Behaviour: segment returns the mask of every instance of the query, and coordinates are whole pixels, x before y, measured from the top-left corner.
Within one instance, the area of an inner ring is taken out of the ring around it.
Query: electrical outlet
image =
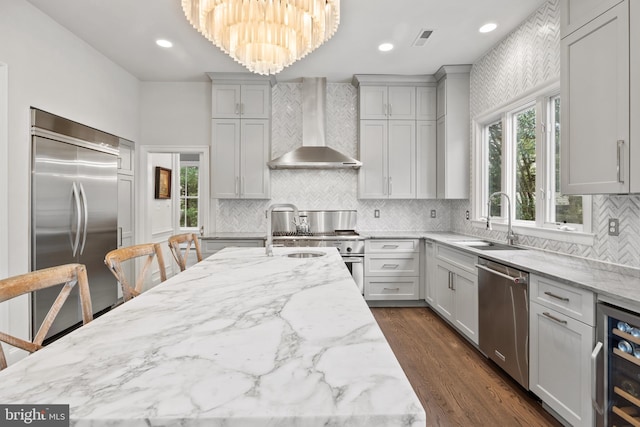
[[[430,212],[430,217],[432,218],[436,218],[436,210],[432,209]]]
[[[468,220],[469,220],[470,216],[470,212],[467,210],[465,213],[465,219]]]
[[[375,209],[374,212],[374,218],[380,218],[380,211],[379,209]]]
[[[619,234],[619,220],[616,218],[609,218],[608,223],[608,235],[613,236],[618,236]]]

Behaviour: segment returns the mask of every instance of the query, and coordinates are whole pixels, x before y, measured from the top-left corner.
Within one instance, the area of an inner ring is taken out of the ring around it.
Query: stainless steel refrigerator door
[[[79,194],[75,182],[77,175],[77,150],[75,146],[35,136],[33,140],[32,191],[32,269],[36,270],[78,261],[74,253],[80,230]],[[62,285],[32,293],[32,335],[36,332],[52,305],[62,286]],[[75,324],[81,320],[79,300],[77,288],[74,289],[52,326],[48,335],[53,335]]]
[[[86,265],[93,310],[96,313],[112,306],[117,301],[117,282],[104,263],[104,257],[110,251],[117,248],[117,208],[118,204],[117,167],[117,156],[85,148],[78,147],[78,176],[77,180],[80,191],[82,209],[81,234],[79,250],[79,262]]]

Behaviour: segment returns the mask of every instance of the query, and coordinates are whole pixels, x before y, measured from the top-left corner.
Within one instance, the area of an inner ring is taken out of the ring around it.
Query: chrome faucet
[[[492,230],[490,218],[491,212],[491,201],[494,196],[499,195],[503,196],[506,198],[508,206],[507,205],[508,213],[508,220],[507,243],[512,246],[518,240],[518,236],[514,232],[512,226],[512,217],[511,202],[509,197],[506,193],[502,192],[494,192],[489,196],[487,206],[488,204],[488,209],[486,221],[486,230]]]
[[[299,215],[297,207],[295,205],[286,203],[282,203],[280,204],[273,204],[268,207],[266,212],[267,220],[267,233],[265,247],[267,256],[273,256],[273,246],[272,223],[272,213],[274,209],[279,208],[289,208],[293,210],[294,214],[294,221],[297,222]]]

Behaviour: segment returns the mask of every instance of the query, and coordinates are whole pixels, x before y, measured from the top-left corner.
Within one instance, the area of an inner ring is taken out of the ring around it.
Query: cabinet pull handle
[[[236,115],[240,115],[240,104],[238,103],[235,104],[234,112]]]
[[[624,144],[624,140],[618,140],[617,143],[617,174],[618,182],[620,183],[624,183],[622,167],[622,149]]]
[[[236,176],[235,181],[235,192],[234,190],[235,195],[239,195],[239,178],[240,177]]]
[[[388,181],[386,176],[383,176],[383,195],[387,195],[388,185]]]
[[[548,291],[545,291],[544,294],[556,299],[566,302],[568,302],[571,300],[568,298],[556,295]]]
[[[384,112],[384,116],[387,116],[388,118],[388,104],[384,104],[383,107]]]
[[[592,380],[591,389],[592,406],[598,413],[598,414],[602,415],[604,410],[603,405],[600,404],[598,397],[598,381],[597,363],[599,354],[603,351],[603,342],[598,342],[595,347],[591,355],[591,376]]]
[[[384,249],[396,249],[400,246],[396,244],[385,244],[381,247]]]
[[[383,264],[382,267],[384,269],[397,269],[399,266],[399,264]]]
[[[389,182],[389,196],[393,195],[392,194],[392,178],[390,177],[388,178]]]
[[[547,312],[543,312],[543,316],[544,315],[549,318],[559,323],[566,325],[567,323],[567,321],[565,320],[563,320],[551,315],[551,314]]]
[[[240,179],[241,186],[240,189],[241,190],[240,193],[242,195],[244,195],[245,191],[245,180],[243,175]]]
[[[456,290],[454,289],[453,280],[453,274],[452,272],[448,272],[448,288],[452,290]]]
[[[118,242],[117,246],[118,248],[122,246],[123,233],[123,229],[122,227],[118,227]]]
[[[120,157],[117,158],[118,163],[117,168],[118,170],[122,169],[122,158]]]
[[[241,103],[240,106],[240,114],[243,115],[244,115],[244,103]]]
[[[388,114],[390,118],[392,115],[392,104],[389,104],[388,110]]]
[[[395,291],[399,291],[400,290],[399,287],[393,288],[384,287],[383,290]]]

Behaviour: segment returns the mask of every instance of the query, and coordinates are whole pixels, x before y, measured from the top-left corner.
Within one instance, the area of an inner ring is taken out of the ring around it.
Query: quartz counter
[[[70,404],[71,425],[80,426],[305,426],[425,426],[425,412],[387,342],[335,248],[312,248],[327,254],[318,258],[298,259],[284,256],[292,248],[274,248],[274,257],[266,257],[263,248],[228,248],[223,250],[0,372],[0,402],[19,404]]]

